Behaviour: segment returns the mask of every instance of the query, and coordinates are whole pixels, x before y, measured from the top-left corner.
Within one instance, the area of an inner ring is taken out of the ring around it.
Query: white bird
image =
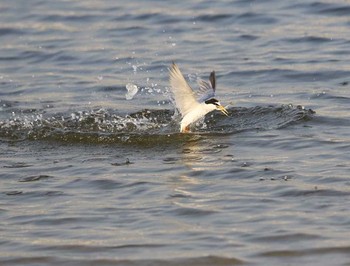
[[[170,69],[170,83],[172,92],[174,96],[176,106],[182,116],[182,119],[180,125],[180,132],[185,133],[189,132],[190,125],[206,115],[208,113],[215,110],[219,110],[220,111],[228,117],[228,111],[222,106],[218,100],[214,98],[215,96],[216,82],[215,73],[216,72],[212,71],[209,78],[209,82],[201,80],[198,82],[200,87],[199,91],[202,96],[197,100],[194,92],[188,84],[185,79],[183,75],[177,65],[173,63]]]

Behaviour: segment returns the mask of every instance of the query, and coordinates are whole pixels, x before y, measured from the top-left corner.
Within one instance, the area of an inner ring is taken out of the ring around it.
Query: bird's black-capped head
[[[210,99],[205,101],[205,104],[212,104],[217,106],[221,104],[220,103],[217,99],[213,98]]]
[[[212,98],[207,100],[206,99],[205,104],[210,105],[216,106],[215,107],[215,109],[219,110],[224,114],[227,116],[228,116],[228,111],[224,108],[226,107],[222,106],[218,100],[214,98]]]

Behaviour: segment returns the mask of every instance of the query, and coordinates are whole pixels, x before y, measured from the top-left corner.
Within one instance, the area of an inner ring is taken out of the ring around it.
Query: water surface
[[[193,0],[183,3],[171,1],[15,1],[3,0],[0,4],[0,151],[0,223],[1,239],[0,264],[7,265],[305,265],[349,265],[350,195],[350,131],[349,4],[343,1],[223,1],[217,2]],[[213,69],[217,74],[217,98],[229,109],[229,118],[214,112],[194,127],[192,134],[180,134],[177,116],[169,94],[168,68],[174,59],[194,89],[198,77],[206,79]],[[137,94],[128,98],[126,87],[138,86]]]

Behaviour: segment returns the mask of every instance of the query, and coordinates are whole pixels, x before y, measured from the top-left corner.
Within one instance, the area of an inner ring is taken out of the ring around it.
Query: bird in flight
[[[190,132],[190,125],[194,123],[204,116],[208,113],[217,110],[228,116],[228,111],[220,103],[215,97],[216,83],[215,71],[212,71],[209,78],[209,82],[202,80],[199,81],[199,92],[201,95],[197,101],[195,93],[191,88],[186,81],[178,66],[174,62],[169,70],[170,74],[170,80],[171,90],[173,94],[175,101],[176,107],[179,111],[181,113],[182,119],[180,123],[180,132],[185,133]]]

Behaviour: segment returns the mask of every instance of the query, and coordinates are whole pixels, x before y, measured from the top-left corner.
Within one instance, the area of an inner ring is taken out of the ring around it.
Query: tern
[[[182,117],[180,124],[180,132],[185,133],[190,132],[190,125],[194,123],[204,116],[208,113],[217,110],[228,116],[228,111],[220,103],[215,97],[216,83],[215,71],[211,71],[209,78],[209,82],[202,80],[198,80],[200,97],[197,101],[195,93],[186,81],[178,66],[174,62],[169,70],[170,76],[170,80],[171,90],[173,94],[175,101],[176,108],[178,109]]]

